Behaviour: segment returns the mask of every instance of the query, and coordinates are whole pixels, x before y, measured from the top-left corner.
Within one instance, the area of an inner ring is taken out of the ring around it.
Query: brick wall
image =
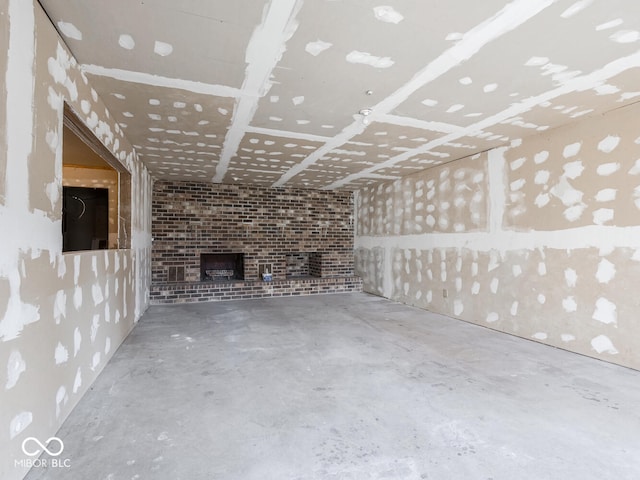
[[[152,215],[152,233],[154,238],[152,254],[152,280],[155,284],[167,282],[200,282],[200,255],[208,253],[244,253],[245,280],[258,280],[259,264],[271,263],[274,280],[287,279],[287,255],[305,253],[309,254],[309,274],[327,278],[353,276],[353,205],[351,192],[329,192],[312,190],[280,189],[206,183],[157,181],[154,185]]]

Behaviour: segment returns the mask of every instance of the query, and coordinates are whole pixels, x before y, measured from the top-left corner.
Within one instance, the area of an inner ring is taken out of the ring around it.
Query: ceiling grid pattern
[[[87,75],[155,178],[317,189],[355,189],[463,158],[590,116],[640,101],[640,7],[626,0],[452,0],[448,2],[385,0],[239,0],[235,2],[192,0],[149,0],[101,2],[94,0],[39,0]]]

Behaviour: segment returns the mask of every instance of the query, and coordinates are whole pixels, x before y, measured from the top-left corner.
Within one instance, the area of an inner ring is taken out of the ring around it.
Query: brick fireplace
[[[217,281],[244,280],[244,264],[243,260],[244,256],[242,253],[206,253],[200,255],[200,277],[201,281]]]
[[[156,303],[167,303],[278,295],[294,295],[338,291],[361,291],[361,280],[354,275],[352,197],[351,192],[335,192],[189,182],[158,181],[154,185],[152,220],[153,247],[152,252],[152,277],[151,300]],[[271,270],[274,282],[262,282],[261,271],[267,265]]]

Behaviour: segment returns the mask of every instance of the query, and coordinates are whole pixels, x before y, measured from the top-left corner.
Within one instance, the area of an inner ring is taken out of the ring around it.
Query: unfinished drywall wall
[[[639,299],[633,290],[640,275],[640,133],[637,124],[640,106],[634,105],[534,136],[488,152],[375,187],[366,188],[356,193],[356,272],[363,276],[365,291],[478,324],[640,370]]]
[[[17,479],[25,476],[31,457],[24,454],[21,447],[24,438],[35,437],[44,443],[52,436],[129,332],[147,305],[149,284],[151,182],[147,171],[137,159],[136,154],[63,43],[36,1],[11,0],[0,5],[0,103],[1,107],[0,176],[0,229],[3,233],[0,254],[0,441],[0,479]],[[131,209],[131,249],[97,251],[62,254],[61,218],[62,200],[62,127],[64,101],[68,104],[131,174]]]

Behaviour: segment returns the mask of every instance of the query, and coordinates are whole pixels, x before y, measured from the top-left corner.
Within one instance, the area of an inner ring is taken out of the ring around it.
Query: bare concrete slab
[[[151,307],[59,432],[70,467],[53,469],[33,468],[27,479],[214,479],[218,480],[405,479],[640,479],[640,373],[364,294],[332,295]]]

